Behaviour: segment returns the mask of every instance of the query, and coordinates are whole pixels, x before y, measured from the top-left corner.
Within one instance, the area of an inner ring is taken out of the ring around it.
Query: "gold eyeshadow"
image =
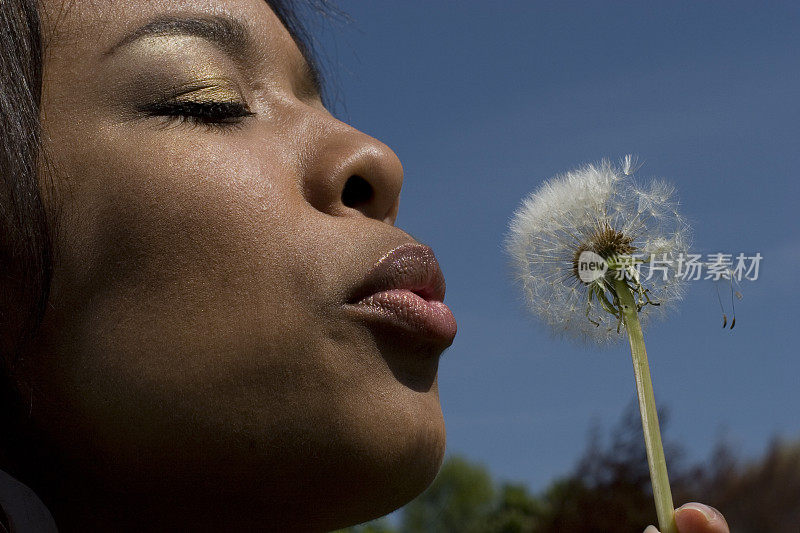
[[[171,99],[177,101],[209,101],[232,102],[240,102],[244,100],[243,96],[240,89],[236,83],[226,78],[220,77],[207,77],[207,78],[191,80],[177,85],[173,85],[166,87],[161,91],[164,99]]]
[[[108,63],[108,103],[122,110],[124,114],[130,116],[143,107],[166,103],[196,102],[247,103],[248,81],[240,67],[215,46],[200,39],[179,36],[144,38],[112,55]]]
[[[218,87],[206,87],[181,94],[174,99],[181,101],[186,100],[201,101],[217,101],[221,102],[240,101],[242,98],[238,91],[232,91],[228,88],[216,86]]]

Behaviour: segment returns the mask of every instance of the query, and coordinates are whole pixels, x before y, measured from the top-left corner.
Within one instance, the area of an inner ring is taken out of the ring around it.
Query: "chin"
[[[367,468],[353,487],[361,494],[352,500],[356,507],[353,523],[359,523],[385,515],[401,507],[422,493],[434,480],[442,463],[445,451],[446,437],[444,424],[437,394],[417,394],[417,402],[408,403],[388,414],[388,421],[375,426],[370,441],[363,444],[374,448],[371,454],[362,453],[354,458]],[[365,463],[367,459],[371,465]]]
[[[389,513],[403,506],[424,491],[436,477],[443,460],[445,449],[445,428],[435,386],[425,394],[401,387],[391,392],[377,393],[368,409],[355,405],[347,423],[338,427],[330,437],[327,457],[310,483],[317,486],[316,502],[309,507],[317,509],[311,517],[310,531],[328,531],[368,521]]]

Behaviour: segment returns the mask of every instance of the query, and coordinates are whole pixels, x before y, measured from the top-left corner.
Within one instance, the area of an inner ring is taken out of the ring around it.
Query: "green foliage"
[[[677,488],[683,500],[700,500],[706,502],[722,511],[733,531],[740,533],[797,533],[800,523],[800,441],[788,442],[775,439],[761,459],[745,462],[737,460],[726,445],[719,445],[712,457],[709,467],[695,467],[688,476],[686,481]]]
[[[587,448],[571,474],[555,481],[541,494],[533,496],[523,484],[495,484],[486,468],[460,457],[450,457],[429,489],[405,507],[398,528],[393,528],[384,520],[342,530],[351,533],[640,533],[646,526],[656,521],[641,427],[636,407],[633,403],[606,440],[597,427],[592,431]],[[728,445],[720,444],[707,462],[687,467],[683,465],[678,447],[666,445],[666,452],[676,506],[688,501],[700,501],[721,509],[733,531],[740,533],[797,533],[800,522],[800,441],[786,442],[776,440],[761,458],[750,461],[739,461]],[[663,428],[667,422],[666,413],[659,412]]]
[[[610,441],[606,445],[598,428],[592,431],[589,443],[573,474],[553,483],[541,497],[545,511],[537,528],[530,531],[543,532],[574,532],[589,533],[616,532],[623,533],[630,532],[641,533],[645,526],[657,522],[650,484],[649,473],[641,426],[636,408],[632,406],[622,418],[612,434]],[[667,462],[672,472],[677,465],[676,453],[667,445]],[[659,413],[662,423],[666,421],[665,413]]]
[[[541,503],[531,495],[525,486],[514,484],[504,484],[501,488],[497,499],[491,511],[485,521],[485,531],[495,533],[523,533],[537,530],[543,511]]]
[[[396,533],[396,531],[390,524],[386,518],[379,518],[379,519],[371,521],[367,523],[338,530],[333,533]]]
[[[452,457],[443,466],[433,484],[421,495],[405,507],[400,532],[405,533],[427,533],[432,531],[468,533],[485,531],[485,521],[495,499],[495,491],[489,473],[484,467],[472,464],[460,457]]]

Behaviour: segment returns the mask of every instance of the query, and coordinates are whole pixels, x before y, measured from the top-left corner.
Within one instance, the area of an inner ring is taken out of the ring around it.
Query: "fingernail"
[[[685,504],[678,509],[678,511],[681,511],[689,509],[695,510],[701,512],[706,518],[709,522],[717,518],[721,514],[715,508],[702,504],[693,502]]]
[[[643,533],[659,533],[658,529],[654,526],[653,525],[649,525],[644,531]]]

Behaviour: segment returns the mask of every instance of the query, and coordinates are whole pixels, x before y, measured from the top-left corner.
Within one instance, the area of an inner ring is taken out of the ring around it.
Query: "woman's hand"
[[[675,519],[679,533],[730,533],[729,527],[721,513],[712,507],[703,504],[691,502],[682,506],[675,511]],[[658,533],[658,530],[653,526],[649,526],[643,533]]]

